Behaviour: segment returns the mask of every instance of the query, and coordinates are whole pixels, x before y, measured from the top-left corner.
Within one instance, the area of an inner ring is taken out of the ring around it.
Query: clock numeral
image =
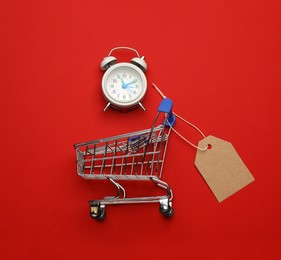
[[[116,83],[117,81],[117,79],[113,79],[113,83]]]
[[[119,73],[117,76],[117,79],[120,79],[121,77],[121,75]]]
[[[116,94],[116,90],[114,88],[113,93],[114,94]]]
[[[123,95],[123,99],[125,100],[126,99],[126,95]]]
[[[125,73],[123,73],[122,77],[125,78],[127,77],[127,74]]]

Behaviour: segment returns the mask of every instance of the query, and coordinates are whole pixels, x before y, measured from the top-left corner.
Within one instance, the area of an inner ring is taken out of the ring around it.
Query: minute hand
[[[135,79],[127,83],[125,83],[125,86],[128,86],[132,84],[137,82],[137,80]]]

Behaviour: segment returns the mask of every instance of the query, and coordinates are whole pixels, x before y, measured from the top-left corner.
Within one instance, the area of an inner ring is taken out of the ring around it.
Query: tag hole
[[[208,144],[207,149],[212,149],[212,145],[210,144]]]

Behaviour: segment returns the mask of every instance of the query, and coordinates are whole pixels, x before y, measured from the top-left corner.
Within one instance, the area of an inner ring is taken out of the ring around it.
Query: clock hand
[[[133,86],[127,86],[126,88],[130,89],[129,90],[133,89],[137,89]]]
[[[122,88],[125,89],[127,88],[127,86],[124,81],[123,78],[121,78]]]
[[[124,82],[123,78],[121,78],[122,88],[125,89],[129,87],[129,85],[130,85],[137,82],[137,80],[135,79],[127,83]]]
[[[137,80],[135,79],[125,84],[127,87],[132,84],[137,82]]]
[[[134,89],[134,87],[130,86],[129,86],[125,89],[131,90],[130,91],[135,94],[136,94],[135,90],[130,89],[132,88]]]

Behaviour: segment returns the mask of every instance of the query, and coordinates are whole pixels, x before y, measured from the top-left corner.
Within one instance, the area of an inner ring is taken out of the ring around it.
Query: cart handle
[[[160,104],[158,108],[158,112],[162,112],[168,114],[167,120],[169,121],[167,122],[165,122],[165,126],[170,126],[170,127],[174,125],[176,120],[176,118],[172,111],[172,108],[173,104],[172,100],[168,98],[164,98]]]

